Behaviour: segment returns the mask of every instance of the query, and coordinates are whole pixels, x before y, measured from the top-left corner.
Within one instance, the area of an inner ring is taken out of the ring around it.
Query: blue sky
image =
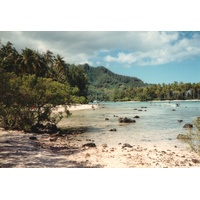
[[[59,54],[63,56],[66,62],[70,63],[79,64],[87,63],[92,66],[104,66],[115,73],[124,75],[137,77],[147,83],[172,83],[175,81],[192,82],[200,82],[200,32],[193,32],[160,31],[142,31],[85,31],[50,31],[46,32],[42,31],[36,31],[16,32],[12,31],[6,32],[2,31],[0,35],[1,42],[4,44],[8,41],[12,42],[19,52],[26,47],[34,49],[43,52],[50,50],[55,54]]]

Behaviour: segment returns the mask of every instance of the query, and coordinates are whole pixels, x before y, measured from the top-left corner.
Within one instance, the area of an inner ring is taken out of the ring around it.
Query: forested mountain
[[[111,101],[115,100],[114,96],[117,90],[121,89],[126,90],[126,89],[132,87],[130,88],[141,87],[147,85],[141,80],[135,77],[131,77],[127,76],[119,75],[112,72],[106,68],[102,66],[96,67],[92,67],[87,64],[81,65],[84,70],[87,76],[89,84],[88,91],[88,99],[89,101],[93,101],[96,97],[97,95],[98,100],[103,101]]]
[[[168,84],[163,83],[161,84],[149,84],[145,83],[141,80],[135,77],[131,77],[119,75],[112,72],[104,67],[92,67],[87,64],[81,66],[86,74],[89,82],[87,100],[92,102],[96,97],[100,101],[125,101],[136,100],[140,101],[163,100],[181,100],[200,99],[200,83],[187,83],[179,82],[174,81],[174,83]]]

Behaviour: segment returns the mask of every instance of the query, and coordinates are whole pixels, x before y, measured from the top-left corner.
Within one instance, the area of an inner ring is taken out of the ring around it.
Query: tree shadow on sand
[[[58,141],[53,142],[49,142],[49,135],[44,137],[44,136],[36,137],[39,138],[35,141],[30,140],[30,135],[24,134],[19,135],[21,136],[11,135],[8,134],[5,140],[0,137],[0,168],[102,168],[102,165],[94,165],[87,160],[83,161],[78,161],[70,160],[69,157],[70,155],[74,155],[84,150],[78,146],[71,146],[66,144],[61,146]],[[63,134],[62,136],[58,136],[58,138],[62,137],[63,139]]]

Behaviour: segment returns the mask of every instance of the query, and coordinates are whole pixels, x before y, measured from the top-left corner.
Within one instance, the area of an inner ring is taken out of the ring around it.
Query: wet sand
[[[85,144],[90,143],[95,143],[95,141],[80,139],[79,135],[84,134],[84,129],[75,129],[71,132],[67,134],[55,135],[26,133],[15,131],[6,131],[2,129],[0,131],[0,167],[3,168],[74,168],[185,168],[200,167],[200,156],[195,153],[177,146],[170,147],[166,147],[161,144],[152,145],[138,144],[132,144],[126,145],[120,143],[114,146],[110,146],[102,141],[102,144],[95,147],[81,147]]]

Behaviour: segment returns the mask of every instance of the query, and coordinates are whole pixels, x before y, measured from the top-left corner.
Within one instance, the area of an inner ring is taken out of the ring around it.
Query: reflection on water
[[[176,107],[176,102],[153,102],[151,106],[148,102],[126,102],[106,103],[102,103],[98,109],[92,110],[88,110],[74,111],[71,117],[66,119],[63,119],[59,125],[62,127],[83,127],[87,126],[89,131],[79,136],[83,139],[90,139],[94,140],[96,144],[100,144],[105,143],[112,145],[116,145],[119,143],[129,143],[133,144],[144,143],[153,143],[155,144],[161,142],[166,145],[170,144],[177,145],[182,143],[176,139],[176,138],[179,133],[186,133],[187,130],[182,128],[185,123],[191,123],[196,117],[200,116],[200,102],[179,101],[180,106]],[[125,117],[132,118],[137,115],[141,118],[135,119],[137,123],[125,124],[121,124],[117,121],[119,117]],[[176,120],[184,120],[181,124]],[[111,131],[109,130],[114,128],[118,131]],[[110,120],[105,120],[106,117]]]

